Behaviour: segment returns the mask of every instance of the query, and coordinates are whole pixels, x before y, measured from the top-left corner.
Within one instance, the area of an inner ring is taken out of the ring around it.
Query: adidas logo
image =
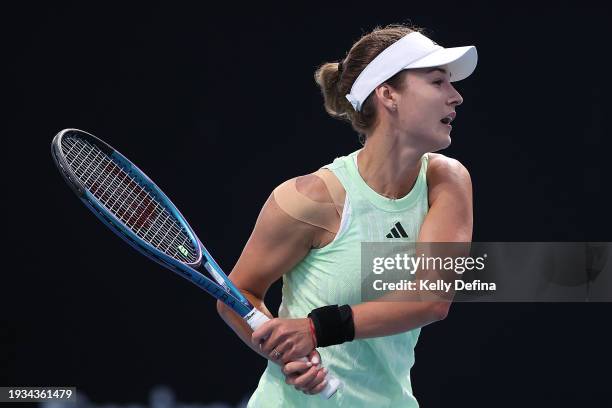
[[[386,238],[408,238],[408,236],[406,232],[400,223],[401,222],[397,222],[393,228],[392,227],[391,232],[386,235]]]

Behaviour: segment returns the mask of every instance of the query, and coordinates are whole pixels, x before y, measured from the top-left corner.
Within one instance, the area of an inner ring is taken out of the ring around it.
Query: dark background
[[[412,21],[443,46],[477,45],[480,63],[472,77],[455,84],[465,99],[455,122],[452,146],[443,152],[460,160],[470,171],[474,185],[475,241],[612,241],[606,189],[609,181],[607,112],[609,69],[606,44],[610,38],[604,10],[584,4],[519,7],[512,3],[437,3],[428,8],[409,4],[312,3],[300,5],[193,5],[158,2],[116,5],[30,2],[4,11],[2,21],[5,115],[3,175],[8,222],[2,269],[0,327],[0,385],[75,385],[95,403],[147,402],[150,389],[164,383],[184,402],[239,401],[253,390],[265,365],[217,317],[212,298],[136,253],[93,218],[68,189],[54,167],[49,150],[52,137],[62,128],[77,127],[99,136],[134,161],[172,197],[222,267],[229,273],[248,237],[261,206],[273,188],[286,179],[312,171],[360,147],[349,125],[328,118],[312,75],[319,63],[341,59],[354,41],[377,25]],[[412,374],[415,394],[423,407],[607,406],[611,335],[607,328],[612,306],[607,303],[507,304],[463,304],[454,304],[448,319],[423,329]],[[271,309],[277,310],[278,284],[270,294]]]

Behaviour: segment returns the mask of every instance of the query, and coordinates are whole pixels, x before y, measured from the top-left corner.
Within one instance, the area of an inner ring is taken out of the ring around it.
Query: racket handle
[[[342,386],[342,382],[338,379],[328,372],[327,377],[327,383],[323,389],[320,394],[323,398],[328,399],[335,394],[336,391]],[[261,325],[270,320],[267,316],[255,308],[248,314],[244,318],[246,321],[253,330],[255,330],[261,326]],[[305,357],[303,357],[298,360],[306,362],[309,360]]]

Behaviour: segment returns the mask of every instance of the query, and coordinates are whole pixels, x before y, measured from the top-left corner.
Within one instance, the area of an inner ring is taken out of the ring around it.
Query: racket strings
[[[198,253],[184,228],[166,207],[162,204],[131,175],[96,146],[80,138],[64,137],[62,141],[62,149],[69,165],[82,184],[113,214],[139,237],[166,254],[183,262],[195,262],[198,258]]]
[[[140,237],[166,253],[171,252],[173,256],[178,256],[182,260],[190,257],[185,255],[185,249],[189,255],[188,246],[184,244],[191,241],[182,232],[180,226],[161,205],[157,202],[122,169],[109,159],[98,149],[92,146],[88,156],[94,151],[94,159],[98,159],[104,169],[111,169],[101,181],[102,187],[106,184],[107,188],[99,188],[95,179],[89,186],[93,194],[114,214],[120,219]],[[165,218],[160,222],[159,216],[165,213]],[[159,238],[160,232],[165,230],[164,234]],[[90,168],[95,167],[90,165],[85,170]],[[195,252],[191,252],[195,259]]]

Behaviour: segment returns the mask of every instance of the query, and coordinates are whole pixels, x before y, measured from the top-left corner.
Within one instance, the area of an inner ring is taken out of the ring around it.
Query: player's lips
[[[453,111],[440,120],[442,123],[450,126],[450,123],[454,120],[456,116],[456,112]]]

